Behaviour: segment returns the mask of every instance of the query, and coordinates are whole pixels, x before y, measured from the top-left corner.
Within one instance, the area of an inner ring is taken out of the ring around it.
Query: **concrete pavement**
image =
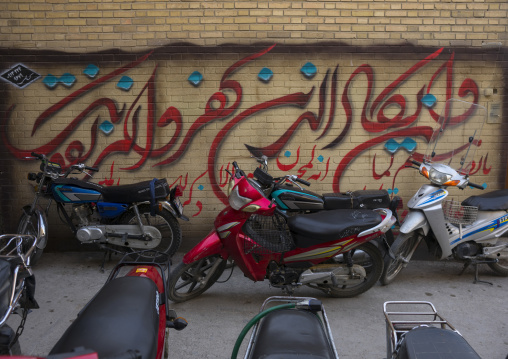
[[[343,299],[329,298],[319,291],[304,287],[296,291],[296,296],[313,296],[322,300],[328,315],[339,356],[344,359],[386,358],[384,317],[381,309],[384,302],[390,300],[425,300],[433,302],[439,312],[457,328],[483,359],[504,359],[508,353],[508,278],[495,276],[486,265],[480,268],[480,278],[491,281],[495,285],[473,284],[473,269],[468,269],[464,275],[457,276],[462,267],[459,263],[444,261],[437,262],[421,261],[412,261],[391,286],[383,287],[378,284],[357,298]],[[34,269],[37,283],[36,298],[41,308],[29,314],[24,331],[20,339],[23,354],[44,356],[50,350],[81,309],[103,285],[115,263],[115,258],[107,264],[105,274],[99,271],[103,253],[44,253],[40,262]],[[268,282],[254,283],[246,279],[236,267],[231,278],[227,283],[217,283],[200,297],[185,303],[170,305],[189,322],[188,328],[180,332],[170,331],[169,344],[171,358],[229,358],[237,337],[246,323],[258,312],[261,305],[267,297],[282,294],[281,290],[269,287]],[[183,254],[179,253],[174,259],[175,266]],[[15,327],[18,317],[14,316],[10,320]],[[241,349],[239,357],[246,351]]]

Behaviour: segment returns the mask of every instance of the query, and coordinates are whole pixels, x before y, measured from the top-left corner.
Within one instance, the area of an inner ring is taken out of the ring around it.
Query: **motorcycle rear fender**
[[[227,259],[227,255],[223,255],[223,246],[221,241],[219,235],[215,229],[214,229],[202,240],[188,252],[184,255],[183,259],[183,263],[188,264],[215,254],[221,254],[224,259]]]
[[[46,213],[41,207],[37,205],[34,211],[37,218],[38,230],[37,240],[36,247],[40,249],[44,249],[47,244],[48,235],[47,226],[48,223]],[[31,207],[27,205],[23,209],[24,213],[29,214]]]
[[[400,228],[400,233],[409,233],[421,228],[426,236],[430,229],[429,224],[423,212],[419,211],[410,211],[406,216]]]

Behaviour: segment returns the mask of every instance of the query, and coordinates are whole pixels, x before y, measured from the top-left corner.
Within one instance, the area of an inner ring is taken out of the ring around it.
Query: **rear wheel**
[[[24,234],[33,235],[37,237],[39,234],[39,218],[36,213],[29,214],[30,212],[30,208],[25,206],[24,211],[18,223],[17,234]],[[30,265],[34,265],[38,262],[41,257],[43,253],[43,249],[41,249],[36,246],[34,249],[34,251],[30,257]],[[30,248],[24,248],[24,250],[28,250]]]
[[[396,259],[392,259],[389,254],[385,255],[385,260],[383,273],[380,279],[381,285],[387,285],[391,283],[405,266],[408,264],[420,241],[419,236],[413,232],[408,233],[400,233],[390,249],[395,258]]]
[[[164,253],[170,257],[174,255],[181,245],[182,238],[180,226],[177,220],[169,211],[165,209],[151,217],[149,205],[142,205],[138,207],[142,224],[156,227],[160,232],[162,237],[159,245],[152,250]],[[138,221],[135,212],[132,210],[127,212],[121,220],[121,223],[132,225],[137,225]],[[168,260],[165,255],[155,256],[155,260],[159,262]],[[153,257],[149,257],[150,253],[148,250],[147,255],[141,256],[147,259],[153,259]],[[129,250],[134,251],[130,247]]]
[[[508,277],[508,259],[506,258],[499,258],[497,263],[488,263],[489,267],[495,272],[499,275],[503,276]],[[498,240],[497,246],[498,245],[502,244],[503,241],[505,245],[508,240],[507,238],[501,238],[499,242]],[[505,248],[501,253],[505,255],[507,255],[508,251],[508,248]]]
[[[210,256],[189,264],[180,263],[170,272],[168,283],[168,296],[171,301],[176,302],[183,302],[196,297],[202,294],[218,280],[227,265],[227,261],[217,255]]]
[[[377,246],[369,242],[367,242],[353,249],[351,253],[353,264],[360,266],[365,270],[365,276],[362,282],[349,285],[332,286],[332,284],[328,285],[318,285],[317,287],[333,297],[338,298],[345,298],[357,296],[371,288],[379,279],[383,271],[383,260],[382,255]],[[337,264],[341,266],[345,265],[344,255],[340,255],[333,258],[325,264]]]

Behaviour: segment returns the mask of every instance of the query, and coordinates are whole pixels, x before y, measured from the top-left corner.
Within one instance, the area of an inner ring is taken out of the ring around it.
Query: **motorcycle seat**
[[[288,218],[288,225],[296,245],[301,248],[305,248],[310,246],[335,240],[357,234],[365,230],[373,227],[381,223],[382,218],[378,212],[366,209],[338,209],[336,210],[324,211],[308,214],[297,215]]]
[[[259,326],[257,337],[254,342],[249,359],[297,359],[301,358],[324,359],[332,359],[337,357],[329,341],[324,327],[317,315],[307,310],[286,309],[282,309],[270,313],[263,318]]]
[[[437,358],[462,359],[480,359],[480,357],[463,337],[455,331],[433,327],[418,327],[411,330],[405,334],[402,344],[397,354],[396,359],[414,359]]]
[[[502,189],[476,196],[472,196],[464,200],[462,203],[463,206],[471,206],[478,207],[478,210],[483,211],[503,211],[508,209],[508,189]]]
[[[92,182],[88,182],[73,178],[60,178],[54,181],[54,184],[59,185],[59,184],[64,185],[74,186],[99,192],[102,196],[102,200],[106,202],[119,203],[128,203],[149,201],[153,199],[162,199],[167,197],[170,193],[170,189],[166,179],[156,180],[154,183],[154,198],[152,198],[151,184],[153,180],[144,181],[131,184],[116,186],[102,186]]]
[[[152,359],[156,357],[159,320],[158,309],[155,304],[159,302],[157,288],[154,282],[148,278],[142,277],[127,276],[114,279],[107,283],[103,287],[78,315],[77,319],[70,326],[52,349],[50,354],[56,354],[69,352],[78,347],[82,347],[96,351],[99,357],[109,357],[131,350],[138,350],[144,359]]]

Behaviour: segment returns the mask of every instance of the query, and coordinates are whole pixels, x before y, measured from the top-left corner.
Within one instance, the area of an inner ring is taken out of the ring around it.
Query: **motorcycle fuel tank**
[[[324,202],[323,198],[319,195],[310,191],[303,190],[293,186],[284,186],[272,192],[272,196],[280,208],[286,210],[320,210],[324,209]]]
[[[60,184],[53,186],[52,190],[54,194],[54,197],[57,201],[67,203],[76,203],[97,202],[101,196],[100,192],[94,190],[82,188],[77,186],[67,185],[63,184],[63,185]]]

